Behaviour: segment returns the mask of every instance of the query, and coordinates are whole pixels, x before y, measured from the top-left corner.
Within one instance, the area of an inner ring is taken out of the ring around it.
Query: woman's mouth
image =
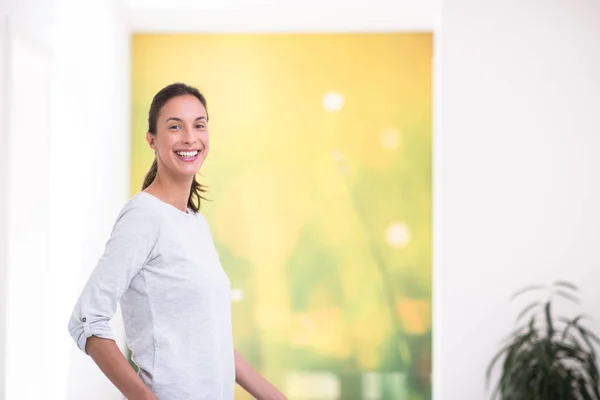
[[[188,162],[192,162],[196,160],[201,152],[201,150],[192,150],[190,151],[175,151],[175,153],[181,161]]]

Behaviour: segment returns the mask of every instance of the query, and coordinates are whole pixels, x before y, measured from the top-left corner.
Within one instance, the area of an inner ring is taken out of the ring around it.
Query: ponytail
[[[142,190],[145,190],[155,179],[157,175],[158,170],[158,166],[156,156],[150,168],[150,169],[145,176],[142,187]]]
[[[196,176],[194,176],[191,186],[190,194],[187,205],[194,213],[198,213],[200,208],[200,201],[207,199],[202,195],[207,191],[206,186],[202,185],[197,181]],[[145,176],[144,181],[142,186],[142,190],[145,190],[155,179],[157,175],[158,170],[158,166],[156,156],[149,170]]]
[[[201,185],[197,180],[196,176],[194,176],[191,187],[190,195],[188,201],[188,206],[193,212],[198,213],[200,208],[200,201],[206,199],[203,195],[207,190],[205,185]]]

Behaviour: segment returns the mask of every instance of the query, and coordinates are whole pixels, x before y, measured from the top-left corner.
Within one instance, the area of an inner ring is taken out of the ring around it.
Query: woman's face
[[[157,161],[161,170],[166,168],[171,176],[191,178],[198,172],[208,154],[209,146],[207,123],[207,111],[200,101],[194,95],[184,95],[175,97],[167,101],[160,111],[157,120],[157,131],[155,135],[147,133],[146,137],[150,147],[157,151]]]

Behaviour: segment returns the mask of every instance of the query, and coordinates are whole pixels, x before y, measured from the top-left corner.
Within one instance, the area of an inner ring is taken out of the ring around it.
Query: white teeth
[[[198,151],[179,151],[176,153],[180,156],[185,157],[193,157],[197,155],[198,153]]]

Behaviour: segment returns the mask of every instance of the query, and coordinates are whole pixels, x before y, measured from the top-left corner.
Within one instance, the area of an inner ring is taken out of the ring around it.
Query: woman
[[[155,159],[146,177],[142,190],[130,199],[121,210],[103,254],[80,295],[69,322],[69,331],[79,348],[91,357],[112,383],[130,400],[152,399],[169,400],[233,400],[235,381],[258,400],[285,399],[283,395],[260,375],[233,349],[230,308],[230,282],[220,264],[207,222],[198,210],[204,189],[195,178],[209,151],[208,118],[205,98],[193,87],[178,83],[166,87],[156,94],[149,110],[147,141],[155,153]],[[127,342],[139,371],[137,375],[115,344],[109,325],[120,301]]]

